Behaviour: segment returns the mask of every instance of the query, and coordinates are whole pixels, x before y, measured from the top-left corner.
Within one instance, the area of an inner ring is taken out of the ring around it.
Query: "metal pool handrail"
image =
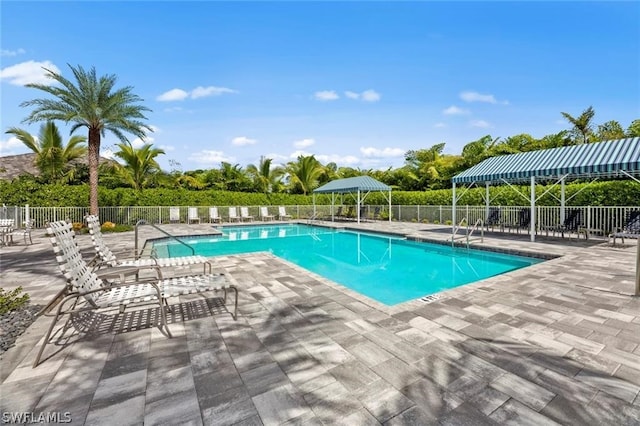
[[[140,253],[138,250],[138,227],[141,225],[147,225],[151,226],[157,230],[161,232],[170,238],[171,238],[190,249],[192,255],[195,255],[195,249],[190,245],[183,241],[179,238],[171,234],[157,226],[144,220],[139,220],[135,226],[135,244],[134,249],[136,258],[140,258]]]

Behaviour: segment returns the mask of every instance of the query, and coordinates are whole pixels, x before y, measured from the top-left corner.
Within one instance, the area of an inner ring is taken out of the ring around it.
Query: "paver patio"
[[[171,340],[134,310],[77,319],[75,327],[90,326],[91,334],[71,333],[65,341],[47,347],[44,362],[35,369],[30,368],[50,318],[40,317],[2,357],[0,399],[4,422],[10,413],[67,413],[73,424],[421,424],[593,424],[640,425],[640,298],[634,297],[636,247],[631,245],[612,247],[602,241],[543,238],[531,244],[525,235],[490,233],[480,245],[561,256],[546,262],[439,294],[441,298],[429,303],[417,300],[388,308],[268,253],[217,257],[213,268],[230,273],[240,286],[239,318],[234,322],[214,293],[176,299],[170,320]],[[2,288],[22,286],[36,304],[45,304],[64,284],[47,237],[35,231],[33,246],[17,245],[0,248]],[[445,240],[447,231],[435,225],[379,222],[348,226],[397,232],[417,238]],[[163,226],[174,235],[211,233],[212,227],[206,224]],[[106,242],[115,248],[133,248],[133,233],[104,235]],[[89,258],[92,254],[89,235],[80,235],[77,240]],[[157,235],[151,227],[142,227],[142,239]]]

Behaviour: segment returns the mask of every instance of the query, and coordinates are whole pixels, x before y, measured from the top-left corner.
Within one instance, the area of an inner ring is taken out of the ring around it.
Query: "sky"
[[[460,154],[464,145],[485,136],[506,137],[526,132],[537,138],[571,128],[560,112],[578,115],[591,105],[596,110],[595,124],[617,119],[625,129],[640,116],[640,2],[541,2],[391,2],[149,1],[105,2],[89,1],[1,1],[0,6],[0,156],[31,152],[5,130],[17,126],[37,135],[40,124],[23,124],[30,111],[20,103],[47,95],[24,84],[35,82],[51,84],[44,76],[43,66],[73,80],[69,66],[95,67],[97,75],[117,75],[117,88],[129,86],[149,110],[146,123],[153,129],[144,140],[165,151],[157,160],[165,171],[218,168],[222,161],[240,165],[257,164],[263,155],[280,165],[312,153],[321,162],[363,169],[385,169],[403,166],[405,152],[445,142],[445,153]],[[108,132],[102,142],[101,155],[111,156],[119,140]],[[71,127],[59,122],[66,143]],[[129,136],[135,147],[144,142]]]

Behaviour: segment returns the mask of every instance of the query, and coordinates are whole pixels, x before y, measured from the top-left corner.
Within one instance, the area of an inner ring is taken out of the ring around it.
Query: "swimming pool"
[[[214,236],[181,237],[182,241],[193,247],[197,255],[213,256],[267,251],[386,305],[393,305],[428,295],[541,262],[537,259],[464,248],[455,248],[438,244],[410,241],[403,238],[384,234],[375,234],[297,224],[286,225],[230,226],[219,227],[224,235]],[[159,257],[172,257],[190,255],[191,250],[173,239],[153,240],[153,248]]]

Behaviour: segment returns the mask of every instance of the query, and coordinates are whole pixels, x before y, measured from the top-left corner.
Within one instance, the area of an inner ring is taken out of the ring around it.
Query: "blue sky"
[[[2,1],[0,24],[1,156],[29,151],[4,131],[16,125],[37,134],[39,126],[20,123],[30,112],[18,104],[44,94],[24,87],[25,82],[42,81],[42,65],[72,77],[68,64],[95,67],[99,75],[117,74],[119,87],[131,85],[150,110],[147,121],[156,130],[146,139],[167,152],[159,159],[163,168],[189,170],[219,167],[221,160],[244,166],[257,163],[262,155],[273,158],[275,163],[287,163],[301,154],[313,154],[322,162],[366,169],[401,166],[406,150],[426,148],[445,141],[447,153],[459,154],[465,144],[488,134],[499,138],[527,132],[537,138],[569,128],[560,111],[576,115],[593,105],[596,125],[615,119],[625,127],[640,116],[640,2],[150,2],[58,2]],[[102,144],[105,156],[118,140],[108,133]],[[60,124],[66,137],[69,128]]]

